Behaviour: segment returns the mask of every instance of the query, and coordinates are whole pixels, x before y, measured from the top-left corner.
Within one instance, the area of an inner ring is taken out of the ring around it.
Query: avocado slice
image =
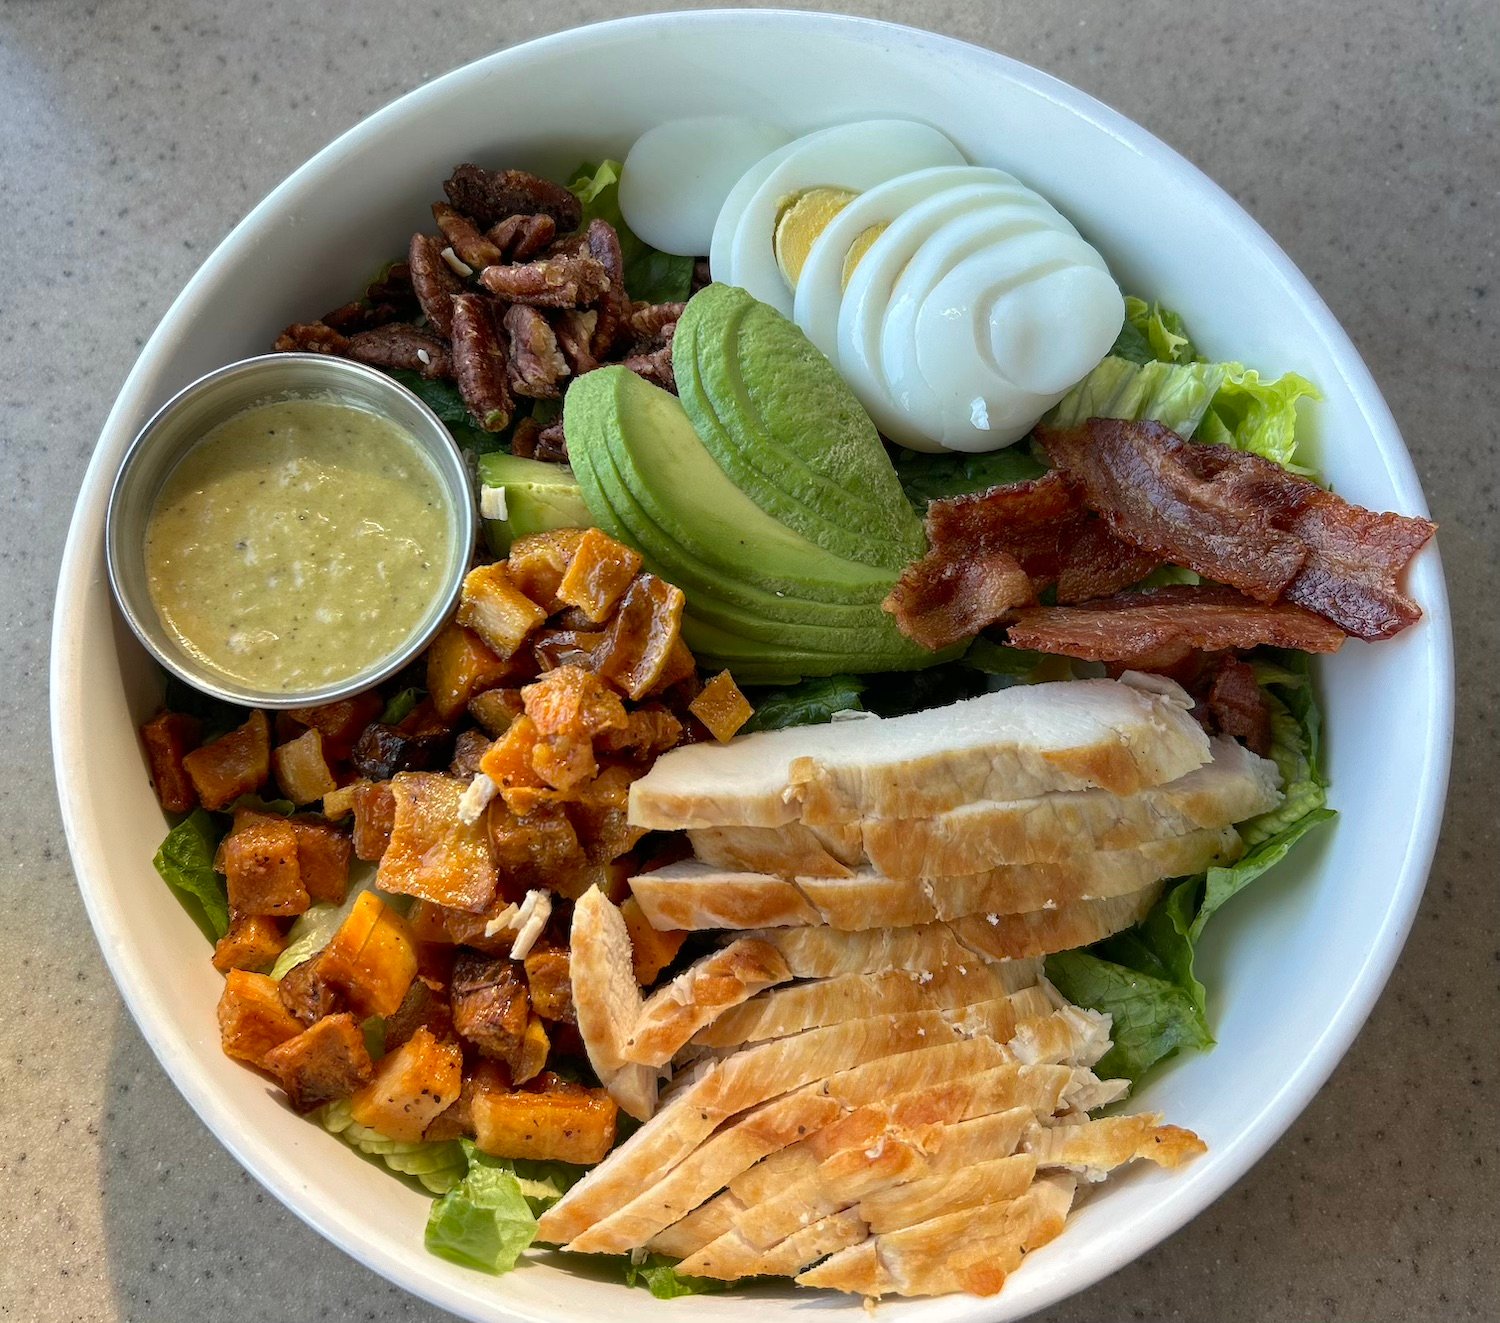
[[[494,555],[505,556],[515,538],[560,528],[587,527],[594,521],[572,469],[565,465],[524,458],[498,451],[479,456],[478,475],[483,487],[504,488],[507,517],[503,520],[487,519],[483,520],[486,539]]]
[[[724,470],[761,508],[835,555],[897,571],[926,551],[921,525],[907,502],[874,425],[845,381],[792,321],[735,286],[711,285],[691,299],[673,337],[673,361],[680,397],[704,443]]]

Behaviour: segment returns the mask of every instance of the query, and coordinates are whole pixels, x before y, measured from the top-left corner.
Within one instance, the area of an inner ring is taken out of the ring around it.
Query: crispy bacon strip
[[[1204,705],[1215,730],[1242,739],[1252,751],[1264,757],[1270,753],[1272,742],[1271,715],[1263,689],[1257,681],[1253,668],[1240,659],[1225,657],[1218,664],[1204,700]]]
[[[1342,629],[1312,612],[1288,603],[1260,604],[1227,587],[1177,585],[1123,594],[1080,605],[1022,608],[1009,629],[1009,643],[1016,647],[1147,670],[1159,670],[1176,665],[1195,651],[1213,651],[1270,645],[1320,653],[1336,652],[1345,638]]]
[[[936,652],[970,637],[1005,617],[1013,608],[1036,600],[1031,581],[1015,558],[1002,549],[969,551],[960,544],[937,545],[921,559],[907,567],[881,606],[893,616],[902,634],[924,647]]]
[[[1073,604],[1111,595],[1138,583],[1160,565],[1160,559],[1117,536],[1102,519],[1091,514],[1072,526],[1070,537],[1061,545],[1056,583],[1056,599],[1059,604]]]

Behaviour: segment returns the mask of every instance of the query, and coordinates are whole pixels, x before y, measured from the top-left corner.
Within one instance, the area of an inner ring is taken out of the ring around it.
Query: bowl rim
[[[266,223],[313,178],[338,165],[431,99],[539,53],[590,45],[640,28],[815,27],[867,43],[900,42],[926,58],[975,61],[1061,107],[1138,153],[1191,180],[1265,258],[1335,359],[1408,513],[1428,513],[1418,477],[1393,417],[1358,350],[1309,281],[1263,228],[1201,169],[1131,119],[1062,80],[1000,52],[912,26],[850,15],[780,8],[763,10],[701,9],[644,14],[566,29],[485,55],[417,86],[341,134],[288,176],[237,224],[186,283],[139,354],[100,433],[108,438],[160,387],[159,359],[181,323],[196,315],[226,250]],[[65,771],[83,765],[86,735],[76,708],[65,700],[85,671],[72,623],[79,589],[100,572],[86,534],[108,490],[106,457],[97,444],[84,478],[63,554],[51,645],[51,726],[58,793],[70,854],[95,935],[132,1017],[173,1083],[217,1139],[253,1177],[297,1217],[356,1260],[404,1289],[465,1318],[544,1319],[520,1303],[496,1296],[481,1317],[467,1293],[413,1267],[408,1253],[388,1253],[312,1203],[294,1164],[233,1130],[217,1112],[216,1091],[195,1073],[193,1045],[174,1029],[135,970],[135,957],[112,937],[110,922],[118,906],[107,885],[107,852],[77,808],[80,796]],[[1195,1178],[1181,1183],[1106,1252],[1093,1251],[1059,1287],[1027,1302],[1039,1310],[1083,1290],[1132,1261],[1189,1222],[1240,1179],[1297,1118],[1339,1063],[1368,1017],[1402,949],[1420,903],[1441,825],[1451,755],[1455,693],[1450,611],[1437,545],[1427,547],[1431,584],[1424,601],[1432,667],[1428,679],[1434,717],[1411,775],[1419,789],[1406,853],[1394,864],[1390,903],[1344,994],[1281,1088],[1265,1098],[1252,1125],[1218,1144]],[[972,1301],[964,1316],[979,1319],[987,1302]]]

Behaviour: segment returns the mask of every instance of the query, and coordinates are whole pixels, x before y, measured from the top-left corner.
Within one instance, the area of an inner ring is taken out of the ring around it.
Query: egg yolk
[[[841,272],[841,289],[846,290],[859,263],[880,236],[888,227],[888,223],[882,222],[863,231],[856,237],[845,256]]]
[[[832,219],[858,195],[854,191],[829,187],[819,187],[801,193],[784,206],[778,218],[774,233],[774,247],[777,263],[788,286],[794,290],[813,244]]]

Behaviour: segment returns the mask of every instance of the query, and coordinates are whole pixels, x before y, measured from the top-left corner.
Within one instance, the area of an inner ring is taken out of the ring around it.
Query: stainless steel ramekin
[[[351,361],[322,355],[285,353],[254,357],[222,367],[193,382],[161,407],[134,438],[113,483],[106,515],[105,542],[108,575],[117,604],[136,637],[166,669],[197,689],[234,703],[261,708],[290,708],[332,702],[364,690],[396,673],[426,647],[455,607],[473,549],[477,523],[470,476],[463,454],[439,418],[413,393],[380,371]],[[450,508],[453,541],[441,591],[436,595],[426,616],[399,648],[377,663],[336,682],[297,692],[268,692],[242,686],[182,648],[162,625],[149,594],[145,558],[145,534],[153,504],[166,478],[185,453],[216,425],[254,405],[305,397],[339,401],[377,413],[402,428],[423,449],[438,471]]]

